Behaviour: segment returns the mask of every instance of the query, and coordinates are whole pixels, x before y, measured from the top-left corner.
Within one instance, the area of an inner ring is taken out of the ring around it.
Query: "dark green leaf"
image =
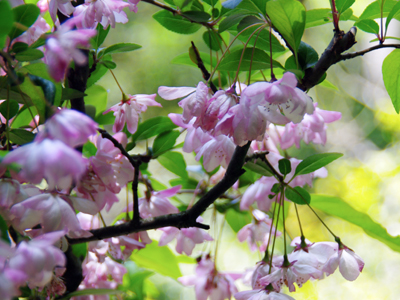
[[[40,9],[34,4],[26,4],[18,6],[17,6],[12,9],[14,18],[14,22],[18,23],[27,29],[21,29],[20,25],[18,27],[14,25],[10,32],[8,34],[11,40],[19,36],[23,33],[30,27],[34,24],[40,13]]]
[[[208,21],[211,17],[211,15],[205,12],[201,11],[186,11],[182,13],[186,16],[191,20],[197,22],[208,22]]]
[[[163,132],[169,131],[174,129],[178,127],[167,117],[162,116],[149,119],[140,124],[139,124],[137,132],[132,136],[132,141],[144,140],[157,135]]]
[[[225,219],[230,226],[233,230],[236,233],[246,225],[252,222],[252,217],[250,212],[246,211],[237,211],[233,209],[228,209],[225,215]]]
[[[18,113],[19,109],[19,104],[14,100],[10,100],[12,99],[5,101],[0,104],[0,112],[6,120],[10,120],[12,118]]]
[[[298,186],[293,188],[289,186],[287,186],[285,190],[285,197],[295,203],[301,205],[310,204],[311,199],[310,195],[306,190],[301,187]]]
[[[288,159],[284,158],[280,160],[279,160],[278,164],[280,173],[283,175],[286,175],[290,173],[291,171],[291,163]]]
[[[56,88],[55,84],[51,81],[35,75],[28,74],[29,81],[30,80],[31,80],[33,84],[41,88],[43,92],[44,98],[46,102],[45,105],[45,120],[46,120],[52,116],[53,112],[51,108],[54,104],[56,92]]]
[[[281,188],[280,184],[279,183],[275,183],[271,189],[271,193],[272,192],[276,194],[280,192]]]
[[[258,16],[259,15],[263,15],[263,13],[258,6],[253,3],[253,1],[247,0],[242,0],[240,4],[236,7],[239,9],[241,9],[249,12],[254,14]]]
[[[32,98],[30,98],[34,106],[36,107],[40,120],[41,123],[44,123],[45,120],[46,102],[42,89],[34,84],[31,80],[27,79],[20,86],[21,91],[26,94],[27,94]]]
[[[251,65],[251,70],[258,70],[267,69],[271,68],[269,55],[264,51],[257,48],[250,47],[245,49],[243,57],[242,56],[243,49],[241,49],[234,51],[229,54],[223,59],[218,67],[218,70],[233,71],[237,71],[240,62],[240,71],[249,71]],[[283,68],[278,61],[273,60],[273,67]]]
[[[22,129],[11,129],[11,131],[9,133],[9,137],[12,142],[19,145],[23,145],[32,142],[35,136],[32,132]]]
[[[99,57],[107,55],[115,54],[120,53],[130,52],[138,49],[142,47],[142,46],[132,43],[117,43],[119,44],[115,44],[104,49],[99,52]]]
[[[354,4],[355,0],[335,0],[336,8],[338,12],[339,16],[340,15]]]
[[[173,173],[180,177],[184,178],[188,178],[188,174],[186,168],[186,164],[182,154],[178,152],[167,152],[158,157],[158,162],[168,170]]]
[[[385,34],[386,36],[387,29],[389,25],[389,24],[394,17],[396,17],[400,16],[400,12],[399,14],[400,8],[400,2],[397,2],[393,7],[389,13],[386,20],[385,27]]]
[[[387,91],[392,101],[395,110],[398,114],[400,110],[400,49],[395,49],[387,56],[383,62],[382,66],[382,70],[383,80]]]
[[[37,49],[29,49],[24,51],[23,51],[16,54],[15,57],[18,61],[22,62],[23,61],[31,61],[35,60],[40,59],[44,56],[43,52]]]
[[[173,186],[181,185],[182,187],[182,189],[196,189],[199,182],[194,179],[190,178],[176,178],[169,181],[170,185]]]
[[[203,39],[207,46],[211,49],[215,51],[219,51],[220,50],[222,45],[223,45],[223,42],[219,34],[213,31],[205,31],[203,35]]]
[[[285,49],[280,43],[278,39],[272,34],[270,39],[269,30],[265,28],[260,31],[260,30],[255,33],[250,39],[250,36],[254,31],[258,29],[257,27],[253,27],[246,30],[239,36],[239,40],[246,42],[248,41],[249,46],[250,45],[255,45],[256,43],[257,48],[267,51],[267,53],[269,53],[271,48],[270,45],[270,41],[271,39],[272,45],[272,51],[275,52],[281,52],[285,51]]]
[[[272,22],[276,29],[281,35],[294,52],[296,53],[299,46],[305,28],[306,14],[305,9],[302,3],[296,0],[272,0],[266,3],[267,8],[267,12]]]
[[[169,248],[168,246],[158,246],[156,241],[154,241],[150,244],[146,245],[146,247],[135,253],[131,255],[131,259],[139,266],[148,269],[152,270],[162,275],[168,276],[176,279],[182,275],[180,271],[178,263],[176,257]]]
[[[219,27],[218,32],[221,33],[239,23],[245,16],[242,14],[235,14],[227,17],[223,20],[221,22],[219,25]]]
[[[11,52],[16,53],[22,52],[28,49],[29,47],[29,45],[25,43],[19,42],[17,42],[12,45],[12,47]]]
[[[93,46],[97,49],[102,45],[110,30],[111,26],[108,26],[105,30],[103,26],[99,23],[96,28],[97,32],[97,34],[94,38],[94,44]]]
[[[67,100],[74,99],[86,96],[88,95],[84,93],[74,89],[70,88],[63,88],[62,91],[61,99],[62,101]]]
[[[87,96],[85,96],[84,100],[86,105],[91,105],[95,107],[96,109],[96,116],[103,113],[106,109],[107,106],[108,96],[107,90],[103,87],[98,85],[94,85],[89,88],[86,91]]]
[[[32,44],[31,44],[29,48],[33,49],[38,48],[44,46],[46,42],[45,38],[41,37],[40,37]]]
[[[400,252],[400,236],[394,237],[388,234],[387,230],[381,225],[372,220],[370,216],[363,212],[357,210],[352,207],[347,203],[341,199],[336,197],[321,195],[312,195],[312,207],[316,208],[320,210],[329,215],[337,217],[347,221],[361,228],[370,236],[376,239],[385,244],[393,250],[399,252]]]
[[[0,1],[0,49],[4,49],[6,39],[8,34],[13,27],[13,22],[14,22],[12,10],[10,5],[8,1],[2,0],[4,1]]]
[[[97,64],[94,71],[93,71],[88,79],[87,84],[87,88],[88,88],[98,81],[101,78],[107,73],[108,69],[102,64]],[[111,61],[112,59],[111,55],[107,55],[102,57],[102,61]]]
[[[301,162],[299,164],[296,169],[295,174],[293,178],[298,175],[308,174],[317,170],[325,166],[335,160],[343,156],[343,154],[339,153],[322,153],[318,154],[315,154],[308,157]]]
[[[379,25],[374,20],[370,19],[364,19],[355,23],[355,27],[356,26],[363,31],[370,33],[377,34],[378,36],[379,32]]]
[[[198,66],[194,63],[189,55],[189,53],[183,53],[172,59],[171,63],[176,64],[186,65],[198,68]],[[210,55],[206,53],[202,52],[200,52],[200,56],[206,68],[209,68],[210,66]],[[213,56],[213,67],[215,66],[215,62],[216,60]]]
[[[155,139],[153,145],[153,157],[156,157],[171,149],[172,149],[175,144],[176,140],[179,136],[180,135],[179,131],[169,131],[159,134]]]
[[[257,173],[264,176],[273,176],[273,174],[270,168],[263,162],[259,160],[257,160],[256,163],[249,161],[244,165],[244,169],[249,170],[253,172]]]
[[[173,1],[175,5],[176,6],[182,11],[187,9],[191,9],[190,8],[192,5],[193,0],[173,0]]]
[[[0,223],[1,239],[8,244],[10,244],[10,240],[8,236],[8,228],[6,223],[2,216],[0,214]],[[0,8],[2,7],[0,4]],[[1,12],[0,14],[1,16]]]
[[[103,61],[101,61],[98,63],[103,65],[108,69],[115,69],[117,65],[116,64],[115,62],[107,60]]]
[[[311,46],[307,44],[302,41],[299,47],[298,54],[298,60],[300,68],[304,71],[309,68],[311,68],[315,65],[318,60],[318,54]],[[297,69],[296,61],[295,60],[294,56],[291,56],[286,60],[285,65],[285,69],[289,70],[290,69]]]
[[[188,20],[180,16],[176,15],[174,15],[170,12],[165,10],[161,10],[153,15],[153,18],[158,22],[164,27],[167,29],[176,33],[183,34],[190,34],[194,33],[200,29],[201,25],[200,24],[192,23]]]

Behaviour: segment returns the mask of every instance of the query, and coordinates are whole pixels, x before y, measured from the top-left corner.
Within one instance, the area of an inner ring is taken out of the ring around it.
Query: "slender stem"
[[[271,273],[272,269],[272,263],[274,251],[276,238],[276,231],[278,227],[279,218],[281,206],[280,203],[276,202],[275,201],[275,205],[279,205],[278,210],[278,211],[276,219],[275,232],[272,246],[271,253],[271,258],[269,264],[269,274]]]
[[[124,96],[125,94],[116,77],[114,74],[114,73],[110,68],[109,70],[111,73],[121,92]]]
[[[333,19],[333,23],[335,32],[338,33],[340,32],[339,25],[338,26],[339,21],[338,16],[338,12],[336,8],[335,1],[336,0],[331,0],[331,7]]]
[[[267,243],[266,250],[267,252],[270,244],[272,234],[273,224],[275,219],[273,218],[275,218],[276,204],[277,203],[275,200],[275,203],[272,215],[271,221],[271,225],[269,233],[268,241]],[[275,236],[277,232],[277,228],[275,226],[275,230],[274,234]]]
[[[282,213],[283,223],[283,227],[284,245],[284,254],[287,255],[286,235],[285,217],[284,204],[284,188],[282,187],[280,195],[280,203],[282,207]]]
[[[256,37],[255,40],[253,48],[252,53],[250,64],[249,70],[248,85],[250,85],[251,75],[252,66],[253,62],[254,53],[256,48],[256,44],[259,36],[261,32],[261,30],[258,31],[260,32],[258,32]]]
[[[360,56],[362,56],[367,53],[372,51],[384,48],[393,48],[400,49],[400,44],[380,44],[375,46],[356,52],[343,54],[341,55],[339,61],[350,59]]]
[[[331,234],[335,239],[337,237],[330,229],[325,223],[319,216],[312,207],[308,204],[307,205],[319,220],[324,226]]]
[[[301,223],[298,211],[297,205],[295,202],[294,204],[296,212],[296,214],[298,221],[301,234],[301,236],[304,236]]]

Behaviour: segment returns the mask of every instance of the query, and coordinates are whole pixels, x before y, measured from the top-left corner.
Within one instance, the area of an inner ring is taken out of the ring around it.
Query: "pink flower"
[[[120,132],[124,127],[125,123],[126,123],[128,131],[133,134],[136,132],[139,121],[139,114],[146,111],[148,106],[156,106],[161,107],[161,104],[155,101],[156,94],[149,95],[140,94],[132,96],[128,94],[128,99],[123,99],[120,103],[113,106],[103,113],[105,114],[111,111],[114,111],[114,116],[116,117],[113,129],[114,132]]]
[[[281,148],[286,149],[290,147],[294,144],[298,149],[300,146],[300,141],[303,139],[306,144],[312,142],[315,144],[321,144],[325,145],[326,141],[326,134],[327,124],[338,120],[342,117],[340,112],[322,110],[317,107],[317,103],[314,104],[315,109],[313,115],[305,115],[303,120],[297,124],[292,123],[286,124],[285,128],[281,135]]]
[[[163,233],[159,241],[159,246],[163,246],[167,244],[176,238],[177,239],[176,250],[178,253],[182,254],[183,251],[185,253],[190,256],[194,248],[195,244],[202,244],[205,240],[210,241],[214,239],[202,229],[194,227],[186,228],[179,229],[175,227],[165,227],[160,229],[164,232]],[[202,218],[198,217],[196,221],[198,222],[202,222]]]
[[[32,26],[25,32],[20,36],[13,40],[13,43],[18,42],[22,42],[31,45],[37,40],[39,39],[39,37],[50,30],[50,27],[46,20],[40,16],[38,18]]]
[[[56,23],[57,17],[57,11],[59,11],[64,15],[68,17],[73,13],[75,9],[71,2],[71,0],[50,0],[48,6],[49,12],[52,19],[54,23]],[[41,3],[39,7],[39,8],[43,7],[43,3]]]
[[[237,292],[237,288],[234,284],[234,280],[235,280],[241,276],[237,274],[224,274],[217,271],[214,263],[209,256],[203,256],[199,262],[196,268],[196,275],[183,276],[177,279],[184,285],[195,285],[196,300],[205,300],[209,297],[210,300],[216,300],[231,299],[232,295]]]
[[[43,178],[47,181],[49,190],[53,190],[56,186],[62,189],[68,189],[73,182],[78,182],[86,169],[86,161],[79,152],[74,149],[69,147],[59,140],[45,139],[41,141],[35,141],[18,148],[7,154],[2,162],[5,164],[16,163],[21,166],[21,170],[18,175],[23,179],[34,184],[39,184]]]
[[[62,267],[65,265],[66,261],[64,254],[60,249],[53,246],[53,244],[59,240],[65,233],[62,231],[56,231],[58,232],[53,232],[42,235],[33,239],[28,242],[22,241],[18,246],[14,255],[9,259],[9,268],[23,272],[28,276],[27,280],[30,287],[43,287],[52,280],[54,267]]]
[[[267,215],[262,212],[258,210],[253,210],[252,213],[255,220],[250,224],[246,225],[239,231],[237,235],[240,242],[247,240],[250,247],[251,251],[255,251],[257,248],[257,242],[263,242],[260,246],[260,252],[265,252],[269,237],[270,230],[274,235],[276,231],[276,236],[280,236],[281,232],[275,230],[272,224],[271,220]],[[271,230],[271,226],[273,227],[272,232]]]
[[[241,199],[240,208],[242,210],[248,210],[251,205],[257,200],[257,205],[260,210],[267,212],[270,208],[273,200],[267,196],[272,195],[271,189],[277,181],[274,177],[263,177],[258,180],[247,188],[243,194]]]
[[[178,213],[180,211],[176,207],[171,204],[167,197],[171,197],[175,196],[177,192],[181,189],[182,185],[179,185],[165,190],[156,192],[152,191],[149,198],[139,198],[139,208],[140,214],[142,218],[147,218],[170,214],[174,213]],[[130,210],[134,209],[133,208],[133,204],[130,204]]]
[[[87,0],[83,5],[79,5],[74,12],[74,18],[77,18],[81,21],[78,27],[88,28],[92,28],[96,27],[97,23],[101,23],[101,24],[105,30],[110,24],[113,29],[116,23],[121,23],[125,24],[128,20],[127,16],[122,10],[127,7],[132,5],[121,0]]]
[[[257,290],[245,291],[234,294],[235,299],[240,300],[296,300],[290,296],[280,293],[279,293],[268,291],[264,289],[259,289],[261,290]]]
[[[90,47],[89,39],[97,34],[97,31],[93,29],[83,29],[71,30],[76,24],[76,20],[73,18],[64,23],[51,35],[47,39],[45,48],[46,48],[45,56],[49,69],[49,73],[55,80],[60,81],[64,78],[67,69],[71,61],[74,60],[76,64],[81,65],[85,64],[87,60],[86,56],[82,52],[77,46]]]
[[[74,147],[85,144],[90,135],[96,134],[98,126],[90,117],[75,110],[67,109],[63,109],[56,112],[45,124],[45,130],[40,132],[38,135],[42,138],[47,137],[53,139],[61,140],[62,142],[71,147]]]

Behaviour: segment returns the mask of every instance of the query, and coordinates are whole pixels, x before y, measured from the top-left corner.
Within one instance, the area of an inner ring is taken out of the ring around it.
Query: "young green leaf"
[[[18,113],[19,109],[19,103],[14,100],[10,99],[6,101],[5,101],[0,104],[0,112],[3,117],[8,120],[9,120],[12,118]]]
[[[34,4],[25,4],[17,6],[12,9],[14,18],[14,25],[11,30],[8,34],[11,40],[19,36],[23,33],[34,24],[40,13],[40,9]],[[19,23],[17,27],[15,23]]]
[[[358,211],[351,206],[340,198],[329,196],[312,194],[312,207],[320,210],[329,215],[337,217],[347,221],[361,228],[370,236],[376,239],[385,244],[393,250],[399,252],[400,252],[400,236],[395,237],[391,236],[383,226],[376,222],[372,220],[370,216],[363,212]]]
[[[289,186],[287,186],[285,190],[285,197],[295,203],[301,205],[310,204],[311,198],[310,194],[303,188],[298,186],[293,188]]]
[[[227,16],[224,20],[223,19],[219,25],[219,27],[218,32],[221,33],[239,23],[245,16],[246,15],[240,14],[235,14],[233,15]]]
[[[228,209],[225,215],[225,219],[230,226],[233,230],[233,231],[237,233],[238,231],[246,225],[252,222],[252,217],[250,212],[248,211],[237,211],[234,209]]]
[[[293,178],[298,175],[308,174],[317,170],[321,168],[344,155],[340,153],[321,153],[319,154],[315,154],[308,157],[301,162],[300,162],[295,171]]]
[[[244,168],[251,171],[259,174],[265,176],[269,176],[267,177],[273,176],[273,173],[267,165],[263,162],[259,160],[257,160],[256,163],[249,161],[244,165]]]
[[[335,0],[336,8],[338,12],[339,16],[345,11],[352,6],[355,2],[355,0]]]
[[[100,61],[99,64],[103,65],[108,69],[115,69],[117,66],[115,62],[107,60],[103,60],[105,61]]]
[[[86,96],[88,95],[84,93],[74,89],[65,87],[67,88],[62,88],[61,102],[62,101],[67,100],[74,99]]]
[[[16,59],[21,62],[26,61],[32,61],[43,58],[44,55],[43,52],[37,49],[27,49],[27,50],[17,53],[15,56]]]
[[[132,43],[119,43],[108,47],[100,51],[98,55],[99,57],[104,56],[110,54],[110,55],[113,54],[129,52],[136,50],[142,47],[142,46]]]
[[[266,5],[268,15],[277,31],[278,31],[290,47],[293,52],[296,53],[300,43],[305,27],[306,16],[306,12],[304,7],[302,3],[296,0],[270,0]]]
[[[111,26],[108,26],[105,30],[103,26],[99,23],[96,28],[97,32],[97,34],[93,39],[94,41],[93,46],[97,49],[102,45],[110,30]]]
[[[279,160],[278,164],[280,173],[284,175],[286,175],[290,173],[291,171],[291,164],[289,160],[285,158],[284,158],[280,160]]]
[[[3,49],[6,41],[7,36],[10,31],[13,27],[13,24],[14,20],[12,10],[10,5],[8,1],[0,1],[0,49]]]
[[[387,30],[390,23],[392,19],[399,16],[400,14],[400,2],[397,2],[393,7],[389,13],[386,20],[385,27],[385,36],[387,31]]]
[[[85,96],[84,100],[86,105],[93,105],[96,109],[96,116],[103,113],[106,110],[108,98],[108,94],[107,90],[103,87],[99,85],[93,85],[85,91],[87,95]]]
[[[359,19],[376,19],[381,18],[381,13],[383,17],[387,17],[389,12],[391,11],[394,6],[398,1],[394,1],[390,0],[391,1],[385,1],[381,12],[381,6],[379,2],[380,1],[375,1],[370,4],[367,6],[359,17]]]
[[[218,70],[231,71],[237,71],[240,62],[240,71],[249,71],[251,65],[251,70],[258,70],[267,69],[271,68],[269,55],[264,51],[257,48],[250,47],[245,49],[243,56],[242,55],[243,49],[236,50],[227,55],[221,62],[218,67]],[[273,59],[273,67],[283,68],[281,64]]]
[[[165,10],[161,10],[153,15],[153,18],[161,25],[167,29],[176,33],[183,34],[191,34],[196,32],[201,28],[201,24],[193,23],[186,19],[178,15],[174,15],[170,12]]]
[[[180,177],[184,178],[188,178],[188,173],[186,169],[186,163],[184,159],[182,154],[178,152],[166,152],[158,157],[158,162],[168,170],[173,173]]]
[[[208,21],[211,17],[211,15],[205,12],[201,11],[186,11],[182,13],[191,20],[192,20],[196,22],[208,22]]]
[[[173,148],[177,138],[178,138],[180,134],[179,131],[169,131],[159,134],[155,139],[153,145],[153,157],[156,157]]]
[[[213,31],[209,30],[209,31],[204,32],[203,36],[203,40],[205,43],[211,50],[218,51],[220,50],[222,45],[223,45],[223,42],[219,34]]]
[[[354,24],[356,26],[361,30],[366,32],[371,33],[378,35],[379,33],[379,26],[377,22],[371,19],[364,19],[359,21]]]
[[[398,114],[400,110],[400,49],[395,49],[387,56],[383,62],[382,66],[382,70],[383,80],[387,91],[392,101],[395,110]]]
[[[258,29],[257,27],[253,27],[244,31],[244,32],[237,38],[243,42],[248,42],[249,45],[256,45],[259,49],[267,51],[268,54],[272,47],[272,52],[281,52],[285,51],[285,48],[281,45],[279,41],[272,33],[271,38],[270,40],[270,36],[269,31],[266,27],[260,31],[260,30],[250,38],[250,36],[254,31]]]
[[[178,127],[167,117],[161,116],[159,117],[155,117],[147,120],[140,124],[139,124],[137,132],[133,135],[132,136],[132,141],[144,140],[157,135],[163,132],[169,131],[174,129]]]

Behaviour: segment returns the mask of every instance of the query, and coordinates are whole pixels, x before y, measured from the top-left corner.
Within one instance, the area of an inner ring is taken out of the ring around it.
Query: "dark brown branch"
[[[298,83],[298,87],[304,91],[305,91],[317,85],[320,80],[327,70],[334,64],[342,60],[342,53],[349,49],[356,43],[355,38],[356,32],[356,28],[352,27],[345,35],[344,32],[335,32],[334,36],[331,41],[327,48],[323,53],[318,61],[313,68],[307,69],[303,78],[301,82]]]
[[[196,23],[204,26],[207,28],[211,29],[214,27],[215,23],[213,22],[202,22],[196,21],[192,19],[188,16],[184,14],[185,13],[181,11],[168,6],[163,3],[159,2],[155,0],[142,0],[142,2],[145,2],[154,5],[170,12],[174,15],[178,15],[188,20],[192,23]]]
[[[208,207],[234,184],[244,172],[242,168],[250,145],[249,141],[245,146],[241,147],[237,146],[231,160],[223,179],[195,203],[193,207],[184,212],[156,217],[147,219],[140,219],[137,225],[133,221],[118,225],[90,230],[93,236],[86,238],[68,239],[70,244],[75,244],[99,240],[128,234],[136,232],[159,228],[169,226],[180,228],[196,227],[205,229],[209,229],[209,226],[204,224],[198,223],[196,220]]]
[[[340,56],[341,58],[341,60],[345,60],[354,58],[360,56],[362,56],[367,53],[372,51],[384,48],[395,48],[400,49],[400,44],[381,44],[363,50],[361,51],[351,53],[347,53]]]
[[[197,64],[198,67],[201,71],[203,75],[203,77],[207,82],[210,78],[210,74],[207,69],[206,69],[202,60],[200,54],[193,41],[191,42],[192,46],[192,47],[196,56]],[[211,88],[214,93],[218,92],[216,87],[212,81],[209,81],[210,88]]]

